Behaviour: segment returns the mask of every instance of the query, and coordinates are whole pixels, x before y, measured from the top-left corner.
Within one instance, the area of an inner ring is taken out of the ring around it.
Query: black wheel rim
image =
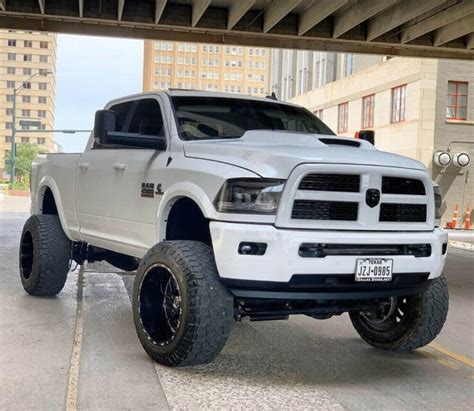
[[[390,298],[387,302],[382,304],[378,310],[374,311],[360,313],[360,319],[364,326],[374,332],[394,332],[401,331],[406,327],[407,323],[410,319],[410,314],[413,303],[409,297],[401,297],[397,298]]]
[[[181,295],[178,283],[175,276],[169,268],[162,264],[155,264],[149,268],[143,277],[138,296],[138,303],[140,320],[143,331],[150,342],[155,345],[162,346],[169,345],[175,338],[180,326],[182,313]]]
[[[26,231],[23,236],[21,243],[20,252],[20,265],[21,275],[27,280],[30,276],[32,271],[33,263],[34,245],[32,236],[30,232]]]

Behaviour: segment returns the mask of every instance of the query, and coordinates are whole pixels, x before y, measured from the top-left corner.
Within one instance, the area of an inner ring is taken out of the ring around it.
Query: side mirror
[[[373,146],[375,143],[375,132],[372,130],[360,130],[358,133],[358,137],[360,140],[364,140],[372,144]]]
[[[99,110],[95,112],[94,131],[94,137],[97,143],[102,144],[107,144],[107,137],[108,133],[118,131],[116,130],[117,124],[117,112],[110,110]]]

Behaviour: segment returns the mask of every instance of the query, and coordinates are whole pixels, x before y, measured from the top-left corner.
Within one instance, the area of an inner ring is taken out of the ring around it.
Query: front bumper
[[[379,244],[430,244],[432,249],[430,257],[416,257],[412,255],[401,255],[385,256],[393,259],[394,284],[390,283],[383,285],[363,285],[364,288],[385,290],[390,295],[394,295],[395,288],[410,276],[422,275],[426,281],[441,276],[447,255],[442,253],[443,245],[447,243],[447,233],[438,228],[429,232],[369,232],[278,229],[271,225],[244,224],[212,221],[210,228],[217,268],[221,279],[231,285],[232,289],[249,289],[249,284],[255,290],[281,293],[287,291],[279,288],[289,286],[297,278],[309,278],[313,276],[323,275],[342,280],[354,275],[357,258],[372,256],[370,255],[346,256],[338,255],[321,258],[307,258],[298,256],[301,244],[306,243],[375,245]],[[267,249],[264,255],[242,255],[237,252],[240,242],[262,242],[267,244]],[[315,288],[308,283],[308,290]],[[318,298],[315,294],[307,298]],[[304,291],[304,286],[299,288],[300,292]]]

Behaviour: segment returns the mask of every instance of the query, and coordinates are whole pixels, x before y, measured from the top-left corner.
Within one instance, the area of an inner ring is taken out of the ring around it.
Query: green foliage
[[[15,178],[17,183],[19,187],[28,187],[29,181],[29,176],[31,168],[32,163],[34,159],[39,153],[39,148],[35,145],[27,143],[29,144],[17,144],[15,167]],[[10,174],[10,165],[9,161],[6,161],[6,172]]]

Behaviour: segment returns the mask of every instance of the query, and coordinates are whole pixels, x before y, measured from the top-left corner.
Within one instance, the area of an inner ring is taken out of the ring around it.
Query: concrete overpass
[[[139,38],[159,39],[270,47],[407,56],[465,59],[474,59],[474,0],[129,0],[0,0],[0,27],[14,29]]]

